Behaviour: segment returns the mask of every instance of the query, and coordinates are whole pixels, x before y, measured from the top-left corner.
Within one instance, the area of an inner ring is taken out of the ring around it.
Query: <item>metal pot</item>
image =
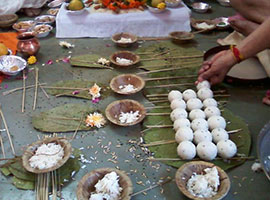
[[[18,41],[17,48],[19,52],[26,56],[29,56],[37,54],[40,48],[40,44],[38,40],[33,32],[24,32],[26,33],[22,33],[17,36]]]

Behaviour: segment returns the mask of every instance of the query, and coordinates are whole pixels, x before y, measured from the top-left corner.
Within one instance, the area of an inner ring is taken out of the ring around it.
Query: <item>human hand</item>
[[[199,74],[197,82],[200,82],[204,80],[208,80],[211,84],[212,85],[214,85],[222,82],[228,72],[236,62],[236,61],[231,51],[229,50],[225,50],[227,51],[222,51],[218,53],[209,61],[205,61],[202,66],[198,73]]]

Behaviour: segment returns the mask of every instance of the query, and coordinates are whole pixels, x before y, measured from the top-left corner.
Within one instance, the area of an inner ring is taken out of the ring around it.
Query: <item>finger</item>
[[[215,85],[222,82],[223,81],[222,77],[218,76],[212,76],[210,80],[210,84],[213,85]]]
[[[215,75],[215,71],[211,69],[207,71],[206,71],[200,75],[204,81],[205,80],[211,79],[211,77]]]
[[[199,75],[210,69],[210,65],[206,65],[202,66],[198,73]]]

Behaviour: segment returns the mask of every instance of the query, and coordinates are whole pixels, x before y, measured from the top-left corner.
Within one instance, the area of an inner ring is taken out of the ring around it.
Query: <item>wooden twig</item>
[[[167,100],[167,98],[163,97],[149,97],[147,98],[149,101],[158,100]]]
[[[52,89],[67,90],[89,90],[89,88],[81,88],[67,87],[60,87],[48,86],[44,86],[44,88],[48,89]]]
[[[217,94],[213,96],[217,97],[230,97],[230,95],[228,94]]]
[[[166,116],[170,115],[170,113],[147,113],[146,116]]]
[[[138,40],[147,41],[155,41],[164,40],[168,40],[171,38],[169,37],[139,37]]]
[[[175,67],[164,69],[153,70],[149,71],[136,73],[137,75],[141,75],[153,73],[162,72],[170,71],[179,70],[190,68],[196,67],[194,66],[190,67]]]
[[[1,135],[1,131],[0,133],[0,143],[3,156],[4,159],[6,159],[5,151],[4,146],[3,140]],[[0,158],[0,160],[1,160],[1,159]]]
[[[37,68],[35,68],[35,73],[36,71],[35,76],[35,92],[34,96],[33,109],[34,111],[36,108],[37,99],[38,91],[38,83],[39,73],[38,75],[39,69]]]
[[[140,194],[153,189],[160,186],[164,185],[172,181],[172,179],[170,179],[161,183],[159,183],[155,185],[151,186],[148,188],[142,190],[138,192],[132,194],[131,197],[133,197]]]
[[[72,140],[76,137],[78,130],[82,123],[84,118],[84,113],[83,113],[79,123],[78,126],[77,126],[75,131],[71,139]]]
[[[2,106],[0,102],[0,114],[4,124],[6,131],[9,141],[12,151],[13,155],[15,155],[15,151],[11,136],[6,122],[2,109]]]
[[[157,58],[153,58],[141,59],[141,61],[145,61],[158,60],[163,60],[167,59],[165,60],[170,59],[184,59],[197,58],[201,58],[204,56],[202,55],[195,55],[191,56],[185,56],[171,57]]]
[[[23,113],[25,110],[25,102],[26,88],[26,81],[25,70],[23,70],[23,86],[22,101],[22,106],[21,110],[22,108],[21,112]]]
[[[143,130],[139,133],[143,133],[153,128],[147,128]],[[158,125],[163,123],[165,121],[164,120],[160,121],[158,124],[157,122]]]
[[[140,145],[144,147],[149,147],[154,146],[166,144],[176,143],[176,141],[174,140],[162,140],[164,141],[159,141],[153,142],[146,144]]]
[[[188,76],[178,76],[164,77],[150,78],[143,79],[146,81],[152,81],[165,80],[180,79],[185,79],[194,78],[198,76],[196,75],[192,75]]]
[[[161,103],[170,102],[167,100],[159,100],[155,101],[150,101],[150,103]]]
[[[146,125],[146,128],[173,128],[173,125]]]
[[[8,91],[3,92],[3,94],[2,92],[3,96],[5,96],[18,91],[23,90],[23,87],[19,87],[19,88],[12,89]],[[34,85],[29,85],[31,86],[26,86],[25,89],[28,89],[33,88],[36,86]],[[39,86],[42,86],[47,84],[45,83],[41,83],[43,84],[39,84]]]
[[[72,60],[78,62],[82,63],[91,64],[97,68],[100,69],[115,69],[112,67],[106,66],[99,64],[97,64],[93,62],[84,61],[80,60],[77,60],[73,58]]]
[[[202,160],[198,158],[197,158],[190,160],[184,160],[180,158],[159,158],[149,157],[148,160],[153,161],[191,161]],[[240,157],[226,158],[226,159],[218,157],[212,160],[253,160],[256,158],[252,156],[250,157]]]
[[[160,85],[149,86],[145,87],[146,89],[153,88],[165,88],[170,87],[185,86],[192,86],[195,84],[193,83],[181,83],[179,84],[174,84]]]
[[[147,68],[147,69],[160,67],[161,68],[171,66],[182,66],[192,64],[200,65],[201,63],[201,61],[191,61],[187,62],[174,63],[162,64],[156,65],[144,66],[140,66],[137,68],[143,69]]]
[[[161,109],[170,108],[170,106],[154,106],[150,107],[145,107],[145,109]]]

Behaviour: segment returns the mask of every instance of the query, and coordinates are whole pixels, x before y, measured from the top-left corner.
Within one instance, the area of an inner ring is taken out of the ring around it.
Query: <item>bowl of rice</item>
[[[111,39],[112,39],[112,40],[117,46],[122,47],[129,47],[133,45],[133,44],[137,42],[137,36],[130,33],[122,32],[123,33],[118,33],[113,35]]]
[[[225,171],[220,168],[221,167],[216,166],[212,163],[201,161],[192,161],[186,163],[179,168],[176,173],[175,177],[176,183],[180,191],[186,196],[191,199],[198,200],[219,200],[224,198],[228,193],[230,189],[230,180],[228,176]]]
[[[130,195],[131,195],[133,190],[132,183],[130,179],[125,172],[112,168],[100,168],[92,171],[88,173],[82,178],[78,184],[77,189],[77,199],[80,200],[104,199],[114,199],[129,200],[131,199]]]
[[[123,99],[125,100],[121,100],[115,101],[108,105],[105,111],[106,116],[108,120],[114,124],[121,126],[132,126],[142,122],[146,115],[146,111],[143,105],[138,102],[134,100],[128,99]]]
[[[195,29],[199,31],[204,30],[204,32],[209,32],[215,29],[216,27],[216,23],[214,21],[210,20],[200,19],[202,20],[198,19],[193,19],[192,17],[191,22],[191,26]]]
[[[113,78],[110,83],[110,88],[116,93],[124,95],[129,95],[134,94],[140,91],[144,88],[145,84],[145,81],[139,76],[132,74],[121,74],[123,75],[119,75]]]
[[[140,57],[137,55],[129,51],[120,51],[113,53],[110,57],[110,62],[117,66],[122,67],[128,67],[136,64],[140,61]]]

